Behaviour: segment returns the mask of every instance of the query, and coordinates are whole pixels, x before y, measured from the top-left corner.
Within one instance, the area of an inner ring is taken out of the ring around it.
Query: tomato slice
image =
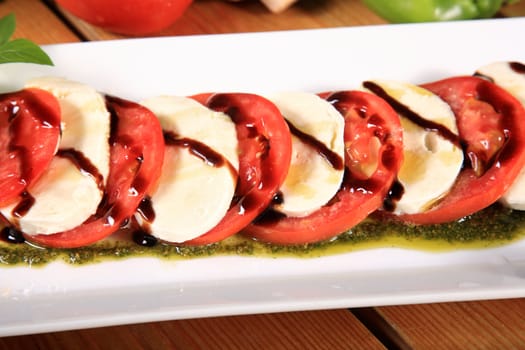
[[[235,195],[231,207],[221,221],[213,228],[203,235],[183,243],[189,245],[203,245],[217,242],[237,233],[245,227],[261,213],[270,203],[285,179],[291,159],[291,136],[286,122],[275,105],[261,96],[245,93],[223,93],[219,94],[203,94],[192,97],[213,110],[227,113],[236,125],[237,136],[239,144],[239,177]]]
[[[56,3],[74,15],[82,19],[91,24],[116,33],[127,35],[141,36],[155,34],[168,27],[181,17],[192,2],[192,0],[57,0]]]
[[[0,206],[4,206],[14,200],[29,186],[41,176],[48,166],[56,152],[60,137],[60,107],[55,97],[51,94],[43,90],[33,88],[0,95]]]
[[[247,235],[263,241],[280,244],[305,244],[329,239],[349,229],[363,220],[372,212],[382,206],[385,197],[391,187],[402,162],[403,156],[401,124],[398,115],[384,100],[370,93],[357,91],[342,91],[333,93],[321,94],[321,96],[331,102],[345,118],[345,174],[341,188],[329,203],[309,215],[302,217],[286,217],[269,209],[244,231]]]
[[[106,104],[111,114],[110,159],[110,169],[103,199],[96,213],[81,225],[71,230],[49,235],[39,235],[25,236],[27,240],[46,247],[69,248],[85,246],[96,242],[108,236],[117,230],[126,219],[133,215],[145,195],[153,190],[159,178],[164,154],[164,142],[162,129],[155,115],[146,108],[138,104],[115,97],[106,96]]]
[[[449,193],[431,209],[426,212],[400,216],[401,220],[417,224],[436,224],[458,220],[482,209],[497,201],[513,182],[525,164],[525,110],[519,101],[502,88],[489,81],[476,77],[467,76],[450,78],[423,85],[426,88],[438,95],[450,105],[456,117],[460,138],[464,146],[467,162]]]

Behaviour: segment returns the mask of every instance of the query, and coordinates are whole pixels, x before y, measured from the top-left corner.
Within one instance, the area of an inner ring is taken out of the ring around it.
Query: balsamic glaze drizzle
[[[85,156],[82,152],[72,148],[68,148],[66,149],[59,149],[56,155],[59,157],[70,160],[82,174],[87,174],[93,178],[97,184],[97,187],[102,191],[104,191],[104,179],[102,175],[99,171],[97,167],[93,164],[89,158]]]
[[[517,73],[520,74],[525,74],[525,64],[518,62],[510,62],[509,64],[511,69]]]
[[[19,219],[26,215],[34,204],[35,203],[35,199],[29,192],[25,191],[20,194],[21,199],[19,203],[13,208],[12,213],[13,217]]]
[[[0,240],[8,243],[17,244],[24,243],[25,239],[22,233],[18,230],[12,227],[4,227],[0,232]]]
[[[410,108],[391,96],[379,85],[371,81],[364,81],[363,86],[389,103],[394,109],[394,110],[408,119],[415,124],[427,130],[434,131],[447,140],[459,148],[463,149],[459,135],[457,135],[449,129],[441,124],[426,119],[410,109]]]
[[[291,133],[298,138],[304,143],[313,148],[320,155],[329,162],[334,169],[339,170],[344,170],[344,161],[341,156],[334,152],[323,143],[318,140],[314,137],[310,135],[303,132],[297,128],[289,121],[285,119],[289,127]]]
[[[181,137],[170,131],[164,131],[164,136],[165,144],[175,146],[187,148],[190,152],[192,154],[196,156],[202,160],[207,164],[214,167],[219,167],[223,166],[228,162],[222,155],[211,148],[205,144],[199,141],[192,139]]]

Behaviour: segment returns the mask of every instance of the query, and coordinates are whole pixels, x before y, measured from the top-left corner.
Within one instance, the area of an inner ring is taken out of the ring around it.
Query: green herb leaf
[[[0,45],[5,44],[10,38],[13,34],[16,26],[15,18],[14,14],[10,14],[1,18],[0,19]]]
[[[15,17],[12,13],[8,15],[0,18],[0,64],[5,63],[11,63],[15,62],[32,63],[46,65],[53,65],[53,63],[49,56],[36,44],[26,39],[19,39],[9,40],[14,32],[16,24]]]
[[[49,65],[53,65],[52,61],[46,53],[36,44],[26,39],[15,39],[0,46],[0,63],[22,62]]]

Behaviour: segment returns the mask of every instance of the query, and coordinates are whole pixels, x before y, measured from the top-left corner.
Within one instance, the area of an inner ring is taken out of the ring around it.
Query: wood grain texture
[[[397,331],[406,344],[417,350],[430,349],[434,350],[461,349],[525,349],[525,299],[507,299],[502,300],[450,303],[445,303],[399,306],[383,307],[376,309],[393,329]]]
[[[380,327],[389,327],[382,333],[393,339],[392,344],[404,344],[415,349],[525,349],[525,299],[398,306],[374,308],[374,313],[381,317],[382,322],[372,319],[368,329],[347,310],[336,310],[224,317],[160,322],[13,337],[0,338],[0,350],[35,349],[130,349],[346,349],[385,349],[373,333]],[[302,0],[282,14],[272,14],[256,0],[247,0],[241,3],[228,3],[221,0],[197,0],[182,19],[158,35],[162,36],[266,31],[380,24],[385,22],[369,11],[358,0]],[[12,12],[17,16],[18,24],[15,36],[29,38],[40,44],[74,42],[80,39],[40,0],[0,0],[0,16]],[[103,40],[124,38],[91,26],[67,15],[84,40]],[[525,16],[525,1],[501,10],[502,16]]]
[[[383,24],[387,22],[369,10],[360,0],[300,0],[282,13],[274,14],[267,9],[257,0],[247,0],[239,2],[230,2],[222,0],[195,0],[182,17],[170,27],[159,33],[150,36],[163,36],[231,33],[288,30]],[[102,29],[94,27],[58,8],[63,14],[86,40],[105,40],[126,38],[124,36],[108,32]],[[506,17],[525,16],[525,0],[516,4],[506,6],[500,11],[500,15]]]
[[[209,349],[219,350],[280,349],[324,349],[328,350],[345,349],[386,349],[348,310],[331,310],[327,311],[297,312],[212,318],[159,322],[134,325],[101,328],[13,337],[0,338],[0,350],[36,349],[45,350],[88,349],[137,350],[141,349],[145,350],[182,349],[186,350]]]
[[[350,0],[301,0],[283,12],[278,14],[271,13],[257,0],[248,0],[241,2],[229,2],[221,0],[196,0],[180,19],[170,27],[154,36],[162,36],[251,32],[304,29],[362,25],[381,24],[386,22],[365,7],[360,1]],[[64,14],[87,40],[103,40],[124,38],[123,36],[114,34],[92,26],[63,11]]]
[[[520,17],[525,16],[525,0],[524,2],[523,0],[519,2],[514,4],[505,6],[500,12],[500,15],[504,17]]]
[[[27,38],[41,45],[57,43],[66,43],[79,41],[78,37],[41,1],[31,0],[0,0],[0,17],[10,13],[14,13],[16,17],[17,25],[14,36],[16,38]]]

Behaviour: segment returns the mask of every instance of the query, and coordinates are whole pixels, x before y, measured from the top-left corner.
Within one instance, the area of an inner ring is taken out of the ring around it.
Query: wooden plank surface
[[[506,300],[397,306],[353,310],[367,326],[360,322],[349,310],[337,310],[241,316],[160,322],[14,337],[0,338],[0,349],[74,349],[78,348],[99,349],[262,349],[346,349],[351,348],[380,349],[385,348],[374,335],[389,338],[392,348],[437,349],[525,349],[525,299]],[[220,0],[197,0],[182,19],[158,35],[176,35],[245,32],[345,26],[353,25],[380,24],[385,22],[365,8],[359,1],[345,0],[304,0],[282,14],[276,15],[270,13],[255,0],[239,4],[227,3]],[[43,2],[35,0],[0,0],[0,16],[13,11],[17,16],[18,25],[15,37],[28,37],[40,44],[72,42],[80,40]],[[90,26],[68,16],[84,40],[103,40],[121,37]],[[525,2],[505,8],[501,13],[505,16],[525,16]],[[365,321],[362,316],[374,316]]]
[[[144,324],[101,328],[13,337],[0,338],[0,350],[21,350],[37,348],[41,350],[91,349],[133,350],[148,349],[156,350],[181,349],[247,350],[252,349],[324,349],[328,350],[341,349],[386,349],[348,310],[333,310],[329,311],[299,312],[196,319],[164,322],[156,322]]]
[[[0,17],[10,13],[14,13],[16,17],[17,25],[14,37],[30,38],[33,41],[41,45],[57,43],[66,43],[79,41],[78,37],[51,11],[48,8],[43,2],[35,0],[0,0]]]
[[[307,29],[348,26],[385,24],[387,22],[367,9],[361,1],[353,0],[300,0],[284,12],[277,14],[271,13],[258,0],[247,0],[240,2],[230,2],[222,0],[195,0],[181,19],[165,30],[150,36],[161,36],[228,33]],[[124,36],[108,32],[99,28],[94,27],[58,8],[86,40],[104,40],[125,38]],[[512,5],[508,5],[501,10],[500,16],[508,17],[525,16],[525,1]]]
[[[414,349],[525,349],[525,299],[505,299],[485,301],[394,306],[377,308],[377,313],[382,316],[390,328],[395,329],[403,343]]]
[[[359,1],[346,0],[342,1],[312,0],[302,0],[282,13],[276,14],[271,13],[259,2],[255,0],[249,0],[234,3],[221,0],[196,0],[182,17],[170,27],[154,36],[190,35],[195,34],[211,34],[284,30],[303,29],[372,24],[382,24],[386,22],[370,11]],[[114,34],[91,26],[64,11],[64,14],[87,40],[103,40],[124,38],[123,36]]]
[[[504,6],[500,12],[501,17],[520,17],[525,16],[525,1],[520,1],[520,2],[510,5]]]

